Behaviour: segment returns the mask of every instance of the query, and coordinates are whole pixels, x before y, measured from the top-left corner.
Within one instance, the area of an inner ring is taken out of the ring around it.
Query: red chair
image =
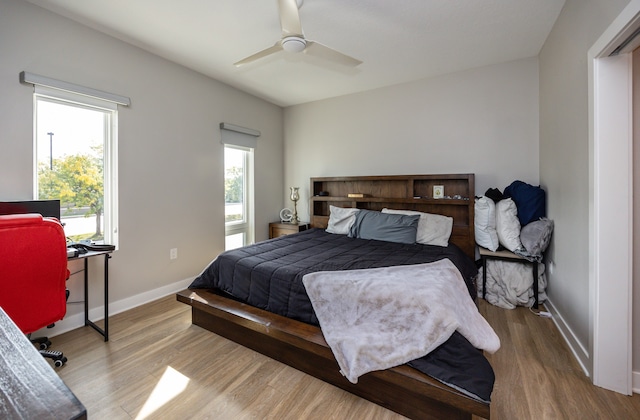
[[[69,274],[67,267],[66,238],[60,222],[53,218],[44,218],[39,214],[0,215],[0,305],[21,331],[29,336],[34,332],[61,320],[66,312],[66,281]],[[55,366],[62,366],[67,360],[59,351],[45,350],[50,343],[47,338],[33,340],[39,344],[43,356],[53,359]]]

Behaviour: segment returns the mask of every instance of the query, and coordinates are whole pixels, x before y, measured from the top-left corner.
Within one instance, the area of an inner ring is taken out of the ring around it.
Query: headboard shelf
[[[437,204],[438,205],[455,205],[468,206],[468,199],[450,199],[444,198],[440,199],[428,198],[405,198],[383,197],[352,197],[342,196],[338,197],[328,196],[316,196],[312,198],[316,202],[352,202],[356,203],[361,202],[378,202],[401,203]]]
[[[433,175],[394,175],[372,176],[330,177],[311,177],[310,191],[312,195],[310,200],[311,226],[326,228],[331,205],[339,207],[348,207],[380,211],[385,207],[390,208],[425,212],[453,217],[454,225],[451,240],[473,258],[475,244],[474,229],[474,197],[475,193],[474,174],[437,174]],[[434,187],[442,191],[443,198],[434,198]],[[349,197],[349,194],[359,194],[363,197]]]

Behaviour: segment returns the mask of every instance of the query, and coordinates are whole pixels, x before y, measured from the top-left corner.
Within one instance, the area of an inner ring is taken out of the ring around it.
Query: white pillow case
[[[399,210],[384,208],[381,213],[409,215],[420,215],[417,229],[416,242],[422,244],[433,245],[445,247],[448,246],[448,242],[452,231],[453,221],[452,217],[408,210]]]
[[[496,210],[495,203],[492,199],[485,196],[483,196],[475,200],[474,218],[475,234],[475,240],[478,245],[491,251],[496,251],[499,246],[499,240],[496,228]]]
[[[519,249],[523,248],[520,237],[521,226],[517,214],[517,208],[515,203],[510,197],[499,201],[496,205],[496,221],[497,233],[500,243],[511,252],[514,252]]]
[[[326,231],[330,233],[347,235],[349,232],[351,227],[355,221],[355,216],[359,209],[355,208],[343,208],[330,205],[330,214],[328,224]]]

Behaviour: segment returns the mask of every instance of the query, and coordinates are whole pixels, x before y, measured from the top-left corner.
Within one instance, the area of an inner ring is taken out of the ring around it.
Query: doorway
[[[632,316],[633,300],[632,290],[633,278],[633,217],[634,213],[633,192],[633,58],[630,51],[615,56],[610,54],[640,26],[640,2],[634,1],[629,4],[592,47],[588,54],[589,69],[590,157],[590,245],[590,311],[591,333],[589,343],[592,366],[592,378],[595,385],[629,395],[633,388]]]

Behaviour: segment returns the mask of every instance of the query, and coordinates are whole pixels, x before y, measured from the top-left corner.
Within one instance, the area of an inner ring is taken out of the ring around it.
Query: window
[[[253,211],[252,204],[253,200],[252,185],[253,149],[237,146],[225,145],[224,163],[225,217],[225,249],[235,249],[253,242]]]
[[[36,86],[34,103],[35,198],[40,199],[59,199],[61,203],[61,219],[65,226],[65,233],[73,241],[87,240],[117,245],[117,176],[116,172],[117,142],[117,104],[59,90]]]

